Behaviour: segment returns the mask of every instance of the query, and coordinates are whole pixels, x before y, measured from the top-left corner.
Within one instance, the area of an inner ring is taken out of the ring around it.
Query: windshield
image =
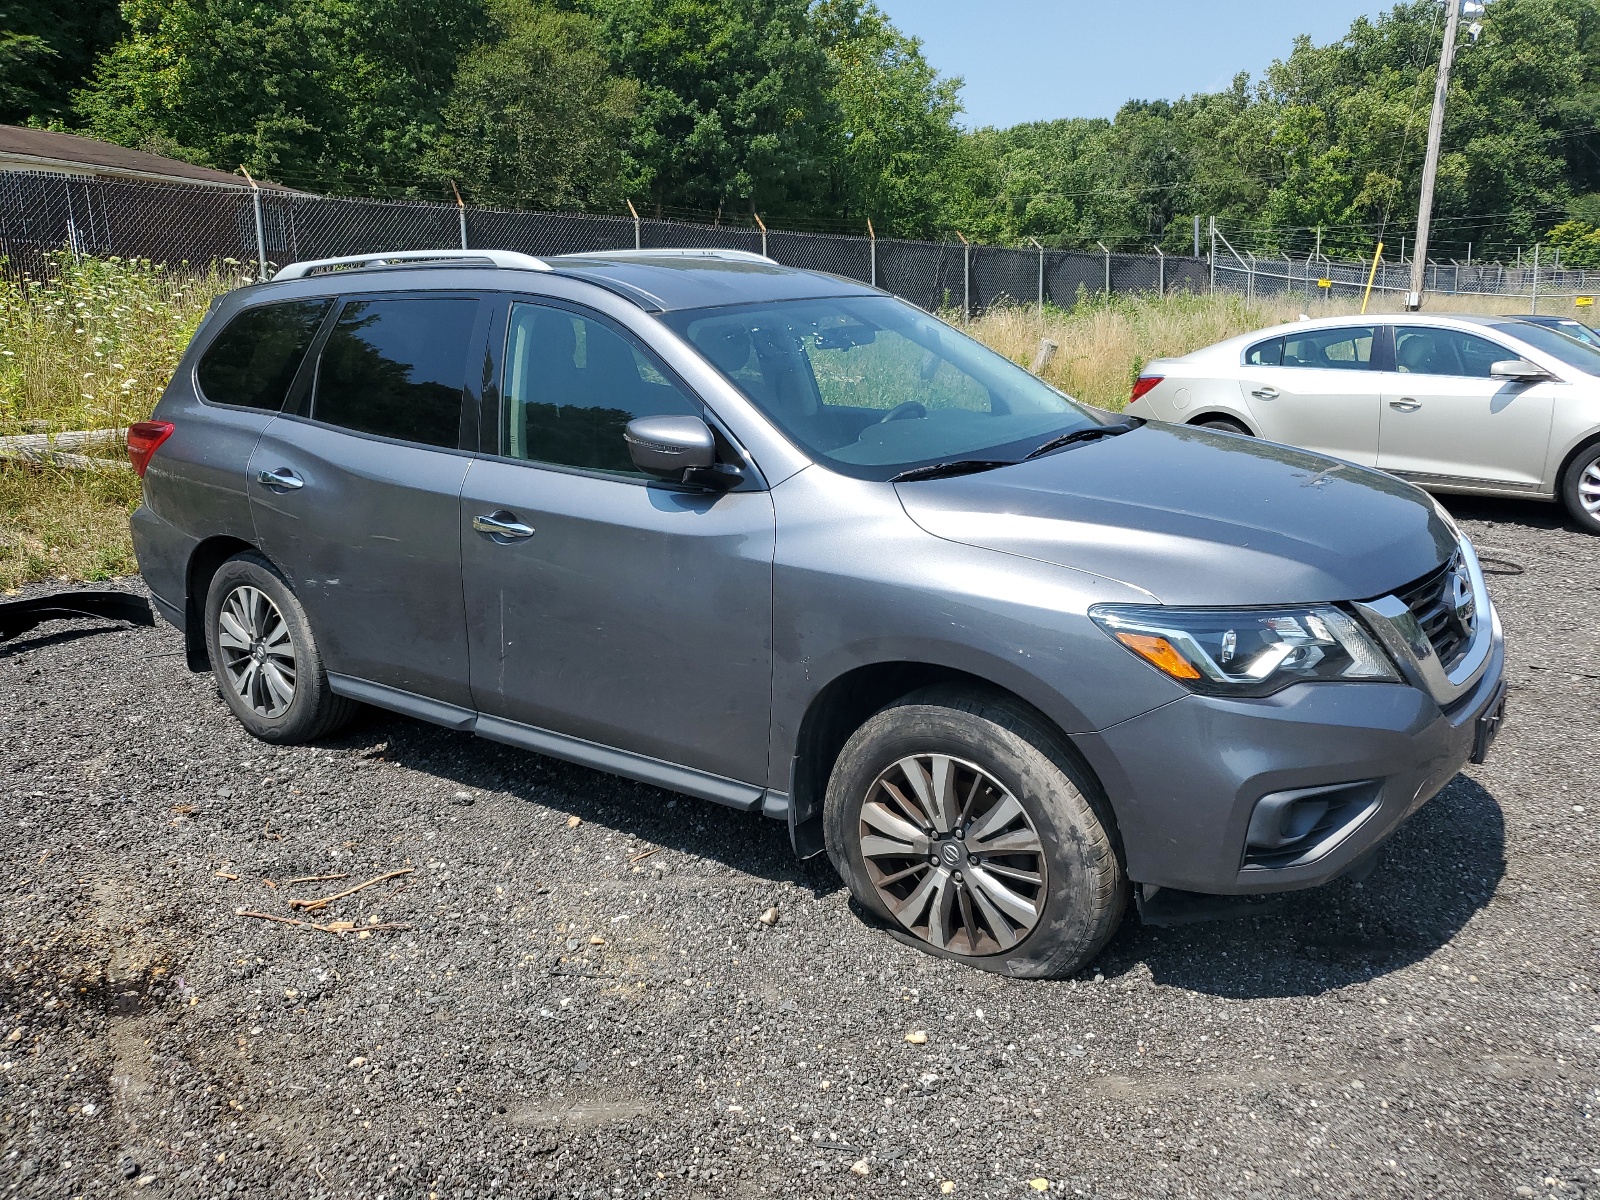
[[[1053,437],[1103,424],[1097,417],[1012,362],[916,308],[892,298],[875,296],[791,301],[667,313],[661,318],[694,346],[799,446],[833,469],[856,477],[883,480],[920,466],[973,458],[1013,462]]]
[[[1493,325],[1498,331],[1527,343],[1564,363],[1588,374],[1600,376],[1600,350],[1550,327],[1529,322],[1517,322]]]

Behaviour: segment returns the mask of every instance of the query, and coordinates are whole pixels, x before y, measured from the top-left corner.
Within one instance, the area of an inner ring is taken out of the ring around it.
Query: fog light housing
[[[1257,801],[1246,832],[1245,867],[1278,868],[1309,862],[1325,853],[1351,832],[1376,808],[1381,797],[1381,781],[1371,780],[1270,793]]]

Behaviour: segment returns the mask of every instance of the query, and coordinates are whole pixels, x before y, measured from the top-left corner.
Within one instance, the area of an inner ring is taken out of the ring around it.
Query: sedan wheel
[[[877,777],[861,810],[857,837],[868,875],[886,907],[907,930],[936,947],[964,955],[988,955],[1008,950],[1029,934],[1040,918],[1046,881],[1046,861],[1039,835],[1024,808],[999,781],[974,764],[939,753],[902,757]]]
[[[1600,444],[1592,444],[1581,451],[1568,466],[1561,481],[1560,495],[1568,512],[1576,523],[1588,532],[1600,534]]]
[[[293,703],[297,665],[287,622],[275,604],[259,588],[241,584],[225,596],[219,616],[219,642],[227,675],[237,694],[254,712],[267,717],[278,717]]]

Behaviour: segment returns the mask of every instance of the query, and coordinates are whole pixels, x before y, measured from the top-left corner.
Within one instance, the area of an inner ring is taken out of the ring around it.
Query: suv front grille
[[[1398,590],[1395,594],[1412,612],[1446,671],[1453,669],[1465,655],[1471,640],[1471,631],[1459,619],[1453,605],[1452,585],[1457,561],[1453,559],[1421,579]]]

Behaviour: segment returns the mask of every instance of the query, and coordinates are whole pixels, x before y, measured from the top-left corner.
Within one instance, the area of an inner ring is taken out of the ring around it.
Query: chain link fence
[[[1302,259],[1261,257],[1235,247],[1213,221],[1208,258],[991,246],[752,228],[625,216],[538,212],[320,196],[274,188],[163,185],[35,172],[0,171],[0,252],[5,272],[41,277],[55,252],[138,258],[199,270],[221,261],[264,273],[294,261],[391,250],[508,249],[541,256],[636,248],[733,248],[767,254],[780,263],[869,283],[929,310],[977,315],[996,305],[1053,304],[1064,308],[1095,296],[1227,290],[1250,297],[1358,297],[1367,286],[1372,264],[1314,256]],[[1429,263],[1426,289],[1435,294],[1506,298],[1508,306],[1534,308],[1540,300],[1570,300],[1600,291],[1600,271],[1479,263]],[[1374,292],[1404,295],[1410,288],[1410,264],[1381,262],[1371,280]]]
[[[1096,294],[1204,291],[1211,283],[1205,259],[999,247],[741,227],[622,216],[538,212],[318,196],[284,190],[148,184],[13,170],[0,173],[0,250],[7,273],[40,276],[49,270],[49,255],[59,252],[137,258],[197,269],[222,261],[265,273],[292,261],[385,251],[467,248],[513,250],[539,256],[638,248],[731,248],[766,254],[780,263],[870,283],[926,309],[976,315],[995,305],[1045,303],[1068,306]]]

